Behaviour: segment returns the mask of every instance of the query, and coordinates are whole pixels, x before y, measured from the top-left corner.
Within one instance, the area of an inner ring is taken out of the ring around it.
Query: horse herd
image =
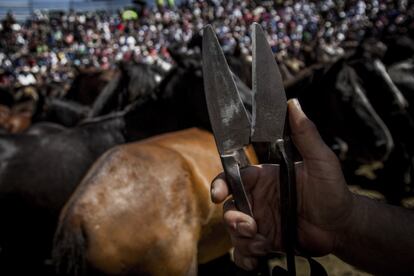
[[[117,70],[101,72],[89,71],[79,73],[66,94],[61,93],[58,86],[35,92],[22,89],[18,101],[5,90],[0,98],[8,116],[0,117],[0,124],[4,129],[0,136],[0,274],[7,275],[33,274],[46,275],[136,274],[143,275],[187,275],[202,274],[205,266],[199,266],[226,254],[231,246],[221,222],[221,207],[213,205],[209,199],[209,183],[222,169],[210,129],[203,88],[200,53],[191,54],[173,54],[177,64],[167,70],[162,64],[148,65],[122,62]],[[288,97],[298,97],[305,111],[317,125],[324,139],[340,157],[349,183],[367,186],[382,191],[389,202],[397,204],[413,191],[414,111],[414,52],[403,45],[386,50],[376,41],[367,40],[346,57],[328,64],[316,64],[285,82]],[[251,79],[248,61],[232,56],[229,61],[246,107],[251,109]],[[255,151],[247,149],[252,162],[261,162],[261,145],[254,145]],[[13,113],[15,117],[25,123],[9,123]],[[368,172],[360,173],[360,167],[371,168]]]

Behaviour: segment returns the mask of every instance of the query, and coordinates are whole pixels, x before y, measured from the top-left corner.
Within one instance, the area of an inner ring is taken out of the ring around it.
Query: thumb
[[[289,120],[291,131],[291,135],[294,143],[301,155],[305,159],[326,159],[326,155],[333,154],[328,146],[324,142],[321,137],[316,127],[312,121],[310,121],[303,111],[298,100],[296,99],[292,99],[288,101],[288,108]]]

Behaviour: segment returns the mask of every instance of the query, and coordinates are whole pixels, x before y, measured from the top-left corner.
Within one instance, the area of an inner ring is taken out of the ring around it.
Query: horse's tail
[[[67,214],[63,213],[65,216],[61,219],[54,237],[54,242],[52,255],[54,264],[58,275],[72,275],[77,276],[82,275],[86,275],[87,271],[85,255],[86,247],[86,236],[80,220],[67,219]]]

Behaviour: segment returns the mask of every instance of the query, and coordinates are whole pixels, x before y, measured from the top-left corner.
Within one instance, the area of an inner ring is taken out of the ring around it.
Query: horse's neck
[[[116,113],[105,116],[100,118],[96,118],[88,121],[85,121],[78,126],[77,128],[89,131],[90,132],[100,131],[99,130],[105,131],[109,130],[115,132],[124,131],[125,129],[125,115],[121,112],[117,113]],[[108,132],[109,136],[112,132]]]
[[[104,88],[93,104],[92,108],[88,116],[90,118],[97,117],[95,116],[102,115],[103,110],[108,107],[109,103],[114,102],[114,98],[116,95],[115,91],[116,92],[123,88],[122,82],[123,83],[124,83],[124,79],[121,73],[118,73],[115,78],[108,83]]]
[[[384,65],[380,60],[376,59],[373,62],[373,66],[376,71],[384,81],[385,84],[387,85],[392,96],[395,104],[398,108],[400,110],[404,110],[408,107],[408,103],[407,101],[401,92],[394,83],[388,73]]]

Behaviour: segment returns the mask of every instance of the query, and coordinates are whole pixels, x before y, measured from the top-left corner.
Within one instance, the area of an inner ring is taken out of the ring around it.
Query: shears
[[[280,194],[280,206],[283,247],[286,253],[287,267],[287,275],[296,275],[295,258],[295,253],[297,246],[297,210],[296,187],[294,160],[294,147],[289,134],[287,107],[287,99],[279,69],[264,32],[259,24],[255,23],[252,26],[253,59],[252,64],[252,85],[253,91],[252,116],[246,109],[241,99],[233,76],[212,26],[208,24],[203,30],[203,69],[204,85],[208,110],[213,132],[224,170],[227,182],[231,191],[236,208],[240,211],[253,217],[252,208],[245,191],[240,171],[244,167],[248,166],[249,162],[243,149],[253,142],[265,143],[268,155],[266,162],[273,164],[279,164]],[[315,261],[308,259],[312,270],[315,265]]]

